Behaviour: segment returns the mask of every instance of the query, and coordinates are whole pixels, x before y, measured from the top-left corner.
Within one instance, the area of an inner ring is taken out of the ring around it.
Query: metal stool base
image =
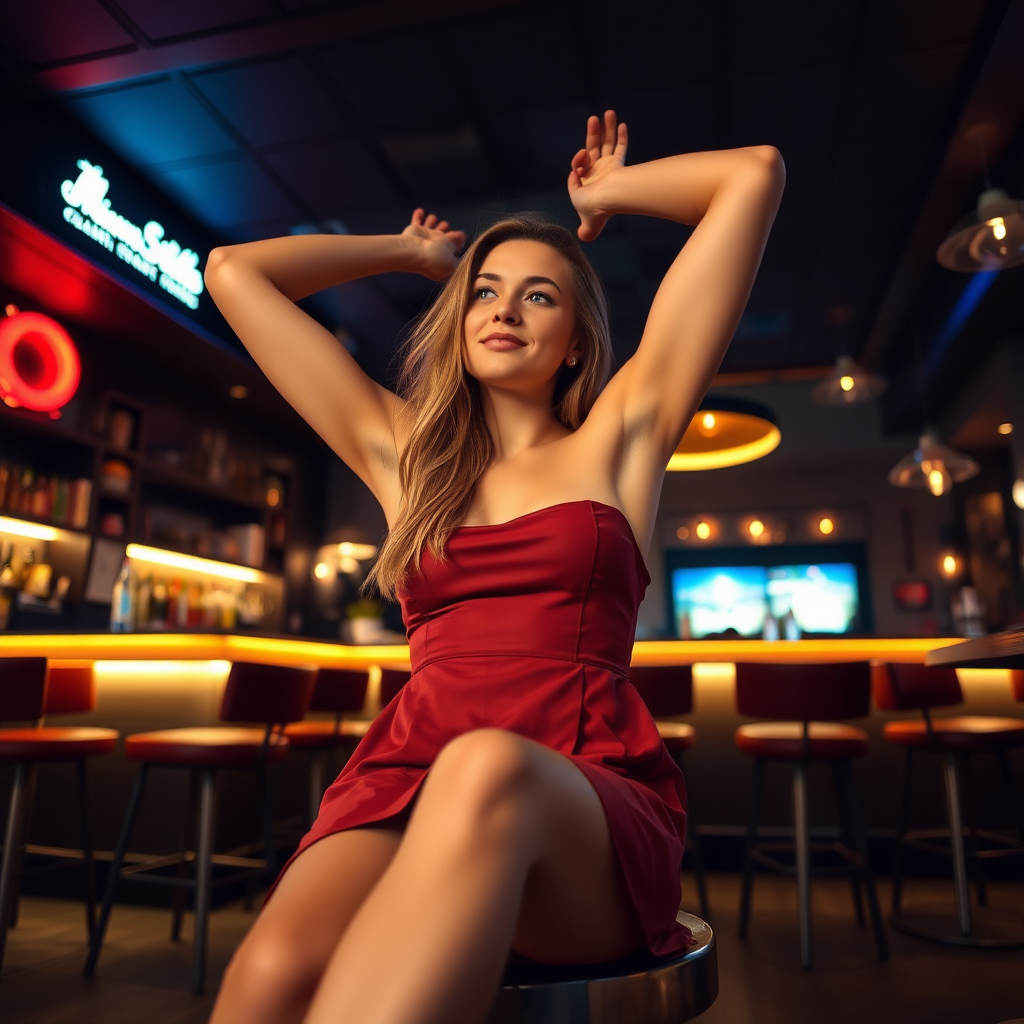
[[[717,952],[713,931],[702,919],[680,911],[676,920],[690,929],[695,943],[688,951],[671,958],[655,958],[648,953],[611,964],[562,967],[510,967],[484,1024],[659,1024],[678,1024],[698,1016],[711,1006],[718,994]]]
[[[914,905],[901,908],[899,912],[890,915],[889,922],[893,928],[915,937],[951,945],[990,948],[1024,948],[1024,919],[1012,914],[986,907],[970,906],[971,930],[966,936],[959,930],[956,905],[950,902]]]

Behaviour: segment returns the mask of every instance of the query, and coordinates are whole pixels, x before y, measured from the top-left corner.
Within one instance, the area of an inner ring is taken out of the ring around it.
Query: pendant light
[[[706,396],[667,466],[668,471],[693,471],[715,469],[743,464],[763,457],[778,447],[782,435],[771,410],[759,403],[734,398]]]
[[[812,396],[815,401],[823,404],[840,405],[850,405],[877,398],[885,389],[887,384],[883,377],[871,374],[859,365],[848,355],[841,355],[837,360],[835,368],[812,390]]]
[[[976,209],[956,224],[937,250],[936,256],[939,263],[950,270],[966,272],[1000,270],[1024,264],[1024,201],[1010,199],[1003,189],[988,188],[980,194]]]
[[[979,465],[970,457],[941,444],[933,431],[927,431],[919,439],[918,447],[898,462],[888,475],[888,482],[895,486],[910,488],[927,488],[934,496],[940,496],[948,492],[954,483],[960,483],[975,476],[980,470]]]

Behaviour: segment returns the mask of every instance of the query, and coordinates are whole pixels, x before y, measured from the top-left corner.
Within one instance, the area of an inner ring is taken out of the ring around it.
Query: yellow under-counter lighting
[[[781,433],[770,410],[760,404],[738,399],[709,397],[704,401],[692,420],[667,467],[668,471],[694,471],[715,469],[738,465],[764,457],[774,450],[781,441]]]
[[[59,532],[57,528],[7,517],[0,516],[0,533],[4,533],[38,540],[51,541],[58,539]]]
[[[265,574],[256,569],[136,544],[127,545],[126,555],[131,559],[144,562],[250,583],[257,583],[265,580]]]

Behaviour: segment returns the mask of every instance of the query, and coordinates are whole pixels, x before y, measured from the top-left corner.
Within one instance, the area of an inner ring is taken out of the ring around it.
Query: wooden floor
[[[961,949],[920,941],[890,930],[892,957],[887,964],[877,962],[869,930],[855,928],[848,890],[841,882],[823,881],[814,885],[816,969],[808,974],[798,967],[794,883],[784,878],[758,877],[751,934],[744,943],[734,937],[738,878],[724,875],[709,879],[722,982],[717,1003],[699,1019],[704,1024],[990,1024],[1024,1015],[1024,951]],[[84,954],[84,915],[78,903],[29,899],[23,902],[21,924],[11,932],[0,984],[0,1023],[5,1024],[199,1024],[208,1018],[213,996],[193,997],[189,992],[191,944],[169,942],[169,912],[117,906],[95,980],[81,977]],[[209,969],[211,994],[252,917],[236,905],[213,913]],[[989,905],[1024,916],[1024,884],[992,885]],[[911,900],[938,899],[949,890],[943,884],[914,882]],[[889,896],[883,882],[881,897]]]

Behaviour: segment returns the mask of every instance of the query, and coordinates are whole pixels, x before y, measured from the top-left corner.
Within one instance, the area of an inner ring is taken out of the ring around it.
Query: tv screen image
[[[752,638],[764,635],[769,614],[782,628],[778,631],[786,635],[785,623],[789,617],[799,633],[842,635],[856,628],[859,606],[857,567],[851,563],[821,563],[768,566],[675,567],[670,575],[677,636],[697,638],[733,631],[742,637]]]

